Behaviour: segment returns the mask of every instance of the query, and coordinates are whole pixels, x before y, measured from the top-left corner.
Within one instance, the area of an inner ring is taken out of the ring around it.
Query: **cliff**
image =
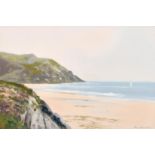
[[[10,82],[0,81],[0,128],[6,128],[11,129],[16,128],[41,129],[66,129],[70,127],[61,119],[59,115],[55,114],[48,106],[45,102],[38,97],[34,91],[28,88],[23,85]]]
[[[82,80],[64,67],[59,64],[55,61],[51,59],[39,58],[32,54],[18,55],[1,52],[0,53],[0,80],[4,80],[13,82],[24,83],[57,83],[76,82],[82,82]]]

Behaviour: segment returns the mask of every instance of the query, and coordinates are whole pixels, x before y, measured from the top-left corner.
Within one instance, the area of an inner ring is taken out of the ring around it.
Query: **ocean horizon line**
[[[86,80],[83,82],[127,82],[131,83],[129,82],[138,83],[155,83],[155,81],[149,81],[145,80],[147,81],[141,80],[137,81],[139,80]]]

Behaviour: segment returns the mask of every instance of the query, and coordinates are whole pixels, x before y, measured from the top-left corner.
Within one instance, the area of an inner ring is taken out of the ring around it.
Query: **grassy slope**
[[[23,85],[12,82],[8,82],[0,80],[0,128],[11,129],[15,129],[30,128],[31,121],[33,113],[35,113],[35,111],[38,116],[43,115],[41,116],[45,117],[44,114],[50,118],[53,123],[57,124],[58,127],[64,129],[69,128],[61,119],[59,116],[54,114],[43,100],[40,99],[32,89],[30,89]],[[45,126],[49,123],[46,124],[44,121],[44,124],[45,128],[51,128],[51,125]],[[30,119],[30,123],[24,120],[27,120],[27,117],[31,117],[28,120]],[[30,109],[31,109],[31,113],[28,113]],[[46,120],[47,123],[51,120]],[[40,113],[38,115],[38,109]],[[54,125],[53,128],[57,128]],[[38,121],[35,122],[38,123]]]
[[[26,106],[23,105],[21,100],[20,100],[17,98],[10,97],[11,102],[7,100],[7,101],[6,100],[5,96],[1,93],[6,91],[5,90],[1,90],[2,92],[1,92],[0,97],[0,105],[1,109],[0,116],[0,128],[10,129],[17,128],[17,129],[20,128],[20,129],[23,128],[27,128],[25,124],[22,122],[18,116],[15,115],[17,114],[7,113],[2,111],[2,105],[4,105],[9,104],[11,110],[11,103],[13,102],[17,103],[18,101],[20,104],[20,113],[23,107],[24,109],[23,108],[24,112],[26,110]],[[38,101],[36,102],[40,103],[40,98],[32,91],[33,90],[28,88],[23,85],[11,82],[8,82],[0,80],[0,87],[3,88],[8,88],[13,89],[22,94],[22,93],[25,94],[29,94],[27,95],[32,96]],[[9,103],[7,103],[5,104],[5,102],[7,102]]]
[[[35,55],[31,54],[18,55],[16,54],[11,54],[3,52],[0,52],[0,57],[4,58],[5,59],[11,61],[9,62],[13,62],[21,64],[27,64],[30,57],[32,57],[37,60],[36,61],[34,64],[34,65],[38,65],[42,64],[45,60],[47,60],[51,63],[50,64],[56,67],[60,67],[61,65],[57,63],[57,62],[52,59],[37,58]]]

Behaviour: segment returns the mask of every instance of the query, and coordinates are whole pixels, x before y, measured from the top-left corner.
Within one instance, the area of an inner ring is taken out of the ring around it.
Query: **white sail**
[[[133,86],[133,82],[130,82],[129,85],[130,88],[134,87]]]

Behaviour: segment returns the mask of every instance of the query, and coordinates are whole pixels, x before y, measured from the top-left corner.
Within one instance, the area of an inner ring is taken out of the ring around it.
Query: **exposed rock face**
[[[56,83],[75,82],[82,82],[82,80],[71,72],[56,62],[54,60],[50,59],[39,58],[32,54],[19,55],[4,53],[5,52],[0,52],[0,80],[5,80],[13,82],[24,83]]]
[[[0,128],[19,128],[40,129],[65,129],[70,128],[58,115],[52,112],[46,103],[42,100],[30,89],[29,89],[23,85],[18,84],[9,82],[0,81]]]

